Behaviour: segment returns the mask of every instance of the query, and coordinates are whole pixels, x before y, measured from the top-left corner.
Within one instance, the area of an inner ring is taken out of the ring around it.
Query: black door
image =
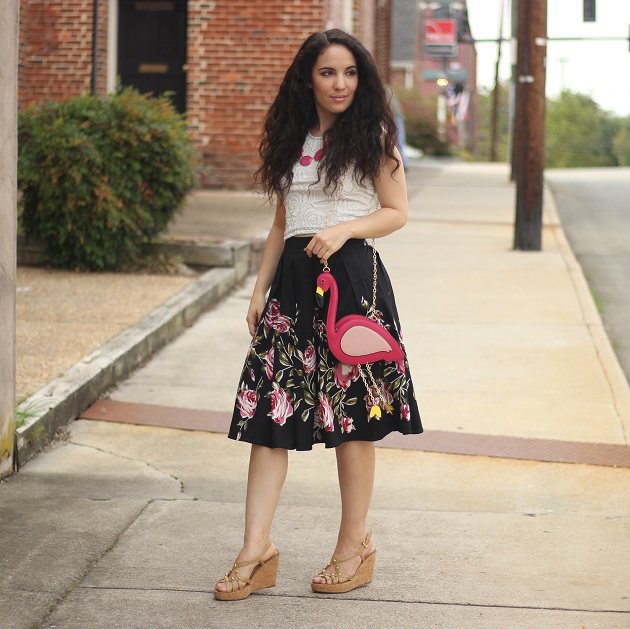
[[[171,91],[170,97],[179,112],[184,113],[186,108],[186,64],[187,4],[186,0],[120,0],[119,11],[119,50],[118,67],[122,84],[136,87],[141,93],[152,93],[156,95]]]

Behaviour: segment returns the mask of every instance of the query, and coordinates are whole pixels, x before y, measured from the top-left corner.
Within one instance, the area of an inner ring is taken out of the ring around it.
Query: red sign
[[[453,45],[457,43],[456,20],[450,19],[425,19],[425,45]]]

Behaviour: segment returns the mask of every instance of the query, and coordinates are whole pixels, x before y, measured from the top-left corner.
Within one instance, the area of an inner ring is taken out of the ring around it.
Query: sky
[[[583,23],[583,0],[547,0],[548,12],[547,37],[625,37],[624,41],[606,41],[548,42],[546,92],[548,97],[555,98],[563,88],[588,95],[604,109],[622,116],[630,115],[630,91],[627,86],[630,75],[630,53],[627,40],[630,21],[630,0],[596,0],[596,22]],[[499,20],[501,2],[506,2],[504,37],[510,37],[510,0],[467,0],[469,21],[473,37],[477,39],[498,38]],[[497,43],[476,43],[477,57],[478,86],[493,86],[497,55]],[[500,69],[500,80],[509,80],[511,45],[505,42],[502,49],[502,59]]]

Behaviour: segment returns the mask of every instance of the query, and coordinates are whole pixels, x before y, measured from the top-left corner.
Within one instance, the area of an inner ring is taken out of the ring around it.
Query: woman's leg
[[[337,464],[342,506],[342,512],[337,544],[333,556],[339,558],[349,555],[357,551],[365,537],[367,530],[367,517],[371,501],[374,482],[375,466],[375,448],[373,442],[365,441],[351,441],[336,447]],[[362,561],[357,557],[349,561],[340,564],[340,569],[343,574],[353,576]],[[315,577],[312,582],[319,583],[326,583],[325,577]],[[372,546],[371,541],[367,551],[371,550]]]
[[[252,445],[250,456],[246,499],[244,544],[236,559],[236,562],[255,558],[259,555],[269,537],[274,515],[279,501],[280,495],[286,476],[288,464],[288,451],[284,449],[274,449],[261,446]],[[242,577],[249,577],[256,564],[238,569]],[[223,582],[219,582],[215,588],[219,591],[225,591],[231,589]],[[264,559],[271,557],[276,551],[275,546],[272,545],[265,554]]]

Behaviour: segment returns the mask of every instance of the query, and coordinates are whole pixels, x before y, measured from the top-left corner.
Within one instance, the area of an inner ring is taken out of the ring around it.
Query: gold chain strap
[[[373,256],[373,295],[372,304],[368,310],[367,316],[373,320],[377,320],[376,309],[377,285],[377,255],[375,247],[375,241],[373,237],[371,240],[371,244]],[[332,203],[327,215],[325,223],[325,229],[329,227],[330,220],[340,198],[345,181],[349,171],[349,166],[344,172],[335,192]],[[326,259],[324,262],[324,270],[329,272],[329,269]],[[377,208],[380,208],[380,203],[377,198]]]
[[[381,417],[381,412],[380,405],[384,409],[390,411],[392,410],[385,399],[372,373],[370,363],[364,365],[368,374],[368,378],[364,372],[363,366],[359,364],[358,367],[359,373],[364,384],[371,407],[368,421],[374,416]],[[373,257],[373,285],[372,304],[368,310],[367,316],[376,322],[378,318],[376,312],[377,282],[377,256],[374,239],[372,237],[371,242]],[[327,215],[325,223],[325,228],[329,227],[330,220],[340,198],[344,184],[348,174],[349,166],[345,171],[336,189],[331,206]],[[324,262],[324,271],[330,271],[326,259]],[[377,197],[377,209],[381,207]]]

